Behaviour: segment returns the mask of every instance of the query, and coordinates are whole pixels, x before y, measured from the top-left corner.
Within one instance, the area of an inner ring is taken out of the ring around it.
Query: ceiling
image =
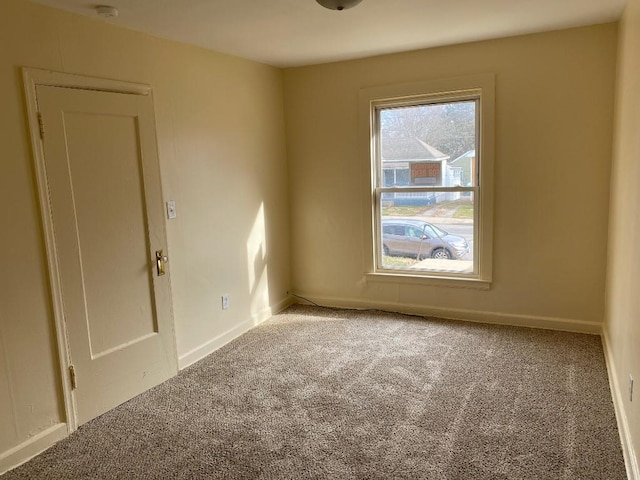
[[[131,29],[280,67],[307,65],[486,39],[614,21],[619,18],[627,0],[363,0],[361,4],[351,9],[342,11],[327,10],[311,0],[104,0],[104,4],[116,6],[120,13],[118,17],[103,21]],[[96,18],[95,3],[90,0],[32,0],[38,3]]]

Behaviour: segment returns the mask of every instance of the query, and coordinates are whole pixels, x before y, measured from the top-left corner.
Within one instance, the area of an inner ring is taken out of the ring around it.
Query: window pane
[[[389,168],[385,168],[383,171],[383,187],[389,187],[393,186],[395,182],[394,177],[394,170]]]
[[[378,110],[380,130],[380,149],[381,161],[379,166],[384,172],[381,186],[426,186],[435,187],[474,186],[477,169],[476,164],[476,101],[460,101],[403,107],[382,108]]]
[[[474,238],[474,209],[473,194],[469,192],[433,192],[440,198],[437,203],[408,205],[403,203],[397,204],[393,201],[388,201],[381,207],[380,214],[381,236],[379,243],[381,250],[380,257],[380,268],[402,270],[415,273],[419,271],[464,274],[473,274],[475,249]]]
[[[400,186],[404,186],[409,185],[410,181],[410,171],[407,167],[406,169],[397,169],[396,172],[396,185]]]

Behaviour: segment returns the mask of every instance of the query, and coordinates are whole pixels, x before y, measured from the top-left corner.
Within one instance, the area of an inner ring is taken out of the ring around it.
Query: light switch
[[[175,201],[171,200],[166,202],[167,217],[168,219],[172,219],[176,218],[177,215],[176,210],[176,206]]]

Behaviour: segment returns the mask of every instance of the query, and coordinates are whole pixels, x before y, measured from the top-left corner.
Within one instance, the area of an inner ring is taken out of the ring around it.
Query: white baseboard
[[[640,469],[635,451],[634,451],[630,429],[624,406],[624,401],[623,399],[627,389],[621,390],[618,381],[617,371],[610,345],[610,341],[606,329],[603,329],[602,334],[603,347],[604,351],[610,386],[612,394],[618,429],[620,436],[627,474],[629,480],[640,480]]]
[[[475,322],[556,330],[593,334],[601,335],[602,323],[587,321],[550,317],[471,310],[447,308],[390,302],[384,302],[373,300],[348,299],[329,297],[320,297],[296,292],[296,296],[307,298],[320,305],[331,307],[359,309],[366,309],[371,308],[401,313]]]
[[[67,423],[59,423],[52,426],[13,448],[0,454],[0,475],[26,462],[46,450],[60,440],[68,436]]]
[[[241,323],[224,332],[182,355],[178,359],[178,368],[181,370],[204,358],[215,351],[268,319],[273,315],[283,310],[294,303],[291,297],[287,297],[270,307],[264,309],[255,314],[254,318]]]
[[[295,299],[291,296],[287,295],[288,296],[273,306],[272,305],[269,317],[270,316],[276,315],[295,303]]]

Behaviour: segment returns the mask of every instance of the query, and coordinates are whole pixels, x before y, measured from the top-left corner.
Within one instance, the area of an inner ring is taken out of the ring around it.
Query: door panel
[[[94,357],[157,332],[153,307],[152,273],[149,269],[146,218],[141,186],[142,179],[136,119],[128,116],[109,116],[72,112],[65,114],[69,170],[73,189],[79,237],[79,248],[82,253],[82,265],[91,353]],[[123,328],[112,318],[127,318],[127,328]]]
[[[43,143],[63,301],[64,316],[70,356],[76,372],[77,388],[72,392],[78,424],[83,423],[171,377],[177,370],[168,275],[158,276],[155,272],[155,250],[166,249],[162,201],[151,97],[147,96],[64,88],[37,86],[37,97],[45,132]]]

